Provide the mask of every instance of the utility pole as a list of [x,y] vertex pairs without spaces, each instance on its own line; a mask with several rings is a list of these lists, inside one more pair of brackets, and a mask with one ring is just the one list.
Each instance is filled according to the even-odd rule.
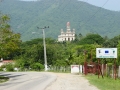
[[39,29],[42,29],[43,33],[43,39],[44,51],[44,59],[45,71],[49,70],[48,69],[47,64],[47,60],[46,51],[46,47],[45,38],[45,34],[44,29],[47,28],[49,28],[49,26],[47,27],[46,26],[43,28],[36,27]]

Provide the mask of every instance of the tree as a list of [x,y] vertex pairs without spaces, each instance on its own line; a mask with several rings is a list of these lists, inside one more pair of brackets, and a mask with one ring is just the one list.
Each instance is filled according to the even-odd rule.
[[96,44],[94,43],[101,45],[99,44],[103,44],[104,40],[99,34],[87,34],[89,35],[85,35],[87,36],[85,37],[80,40],[79,44]]
[[117,62],[120,66],[120,39],[117,46],[118,50],[117,49],[118,52],[118,57]]
[[82,63],[86,61],[89,62],[96,62],[96,55],[95,57],[96,53],[96,48],[98,47],[102,47],[100,45],[96,44],[86,44],[82,45],[77,45],[73,48],[72,49],[73,60],[72,58],[71,63],[80,64],[84,64]]
[[114,38],[106,40],[103,44],[104,47],[111,47],[112,48],[113,47],[114,48],[115,46],[116,48],[120,39],[120,35],[117,36],[114,37]]
[[0,58],[10,59],[14,59],[13,58],[14,55],[12,55],[16,53],[15,52],[19,49],[19,45],[21,41],[20,38],[20,34],[16,33],[14,33],[11,29],[10,24],[9,26],[8,21],[11,19],[7,16],[9,15],[4,15],[0,14],[0,34],[1,32],[0,39]]

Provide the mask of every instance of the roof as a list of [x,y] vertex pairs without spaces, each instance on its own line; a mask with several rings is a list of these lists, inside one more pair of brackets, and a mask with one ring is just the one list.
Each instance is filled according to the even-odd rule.
[[5,63],[9,63],[14,61],[12,60],[4,60],[1,62]]

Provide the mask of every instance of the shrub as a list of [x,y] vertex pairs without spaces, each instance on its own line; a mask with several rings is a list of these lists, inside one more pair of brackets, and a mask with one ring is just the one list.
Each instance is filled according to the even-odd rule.
[[6,64],[5,66],[7,71],[14,71],[14,69],[13,64]]
[[31,68],[35,70],[39,71],[45,68],[44,67],[41,63],[35,63],[33,64],[32,64]]
[[2,67],[1,69],[0,67],[0,71],[3,71]]

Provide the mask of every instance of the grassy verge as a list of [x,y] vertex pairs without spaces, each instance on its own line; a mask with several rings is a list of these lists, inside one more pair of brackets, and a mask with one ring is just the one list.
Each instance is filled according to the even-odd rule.
[[0,76],[0,83],[1,83],[5,82],[9,80],[9,78],[7,77]]
[[102,76],[99,77],[99,79],[97,75],[88,75],[85,77],[89,80],[90,84],[95,85],[97,87],[99,88],[97,89],[104,90],[120,90],[120,79],[116,79],[115,81],[115,79],[106,77],[102,78]]

